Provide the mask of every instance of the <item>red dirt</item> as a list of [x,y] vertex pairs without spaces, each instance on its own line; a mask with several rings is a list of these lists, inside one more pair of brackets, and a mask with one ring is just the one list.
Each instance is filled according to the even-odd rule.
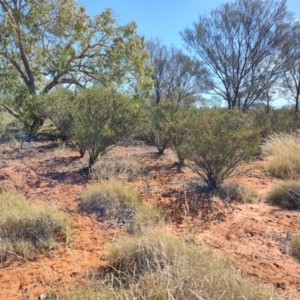
[[[279,182],[265,175],[262,167],[265,161],[253,161],[250,165],[241,167],[228,181],[251,185],[261,196],[262,202],[250,204],[226,204],[215,195],[210,202],[205,198],[182,202],[189,182],[193,181],[198,177],[188,169],[178,171],[174,154],[169,150],[162,156],[157,156],[154,147],[141,146],[115,147],[107,154],[136,159],[148,165],[150,170],[148,174],[129,184],[140,192],[145,202],[162,208],[169,214],[168,223],[163,229],[186,239],[187,241],[201,245],[232,261],[236,267],[240,268],[246,273],[259,277],[266,285],[271,286],[285,299],[300,299],[300,262],[290,254],[289,244],[291,236],[300,231],[300,213],[281,210],[275,207],[267,205],[263,201],[270,187]],[[74,220],[75,228],[73,237],[67,246],[63,245],[32,261],[19,260],[12,263],[7,261],[0,270],[0,299],[38,299],[39,295],[51,290],[58,291],[67,291],[88,282],[90,276],[105,264],[108,247],[113,240],[125,234],[122,230],[88,215],[79,212],[76,197],[88,182],[87,175],[79,170],[85,166],[86,158],[80,160],[76,159],[76,153],[68,150],[58,150],[50,147],[50,143],[27,144],[25,150],[9,149],[6,145],[0,156],[0,189],[9,189],[24,193],[33,203],[49,206],[67,215]]]

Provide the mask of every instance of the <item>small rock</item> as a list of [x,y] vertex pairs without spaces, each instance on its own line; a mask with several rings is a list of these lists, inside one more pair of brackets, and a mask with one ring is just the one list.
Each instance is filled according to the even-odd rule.
[[47,295],[45,294],[40,294],[38,298],[38,300],[45,300],[47,297]]

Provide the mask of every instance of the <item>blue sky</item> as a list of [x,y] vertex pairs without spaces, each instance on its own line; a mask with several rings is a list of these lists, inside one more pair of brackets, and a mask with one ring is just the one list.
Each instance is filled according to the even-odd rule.
[[[88,13],[92,15],[102,12],[104,9],[109,7],[113,9],[116,17],[120,24],[125,24],[133,20],[137,23],[138,29],[138,33],[145,36],[146,38],[157,37],[162,40],[165,44],[173,44],[180,47],[182,44],[179,32],[190,26],[193,22],[197,20],[199,14],[203,14],[217,7],[221,4],[228,1],[224,0],[150,0],[78,0],[78,3],[85,5]],[[294,13],[300,20],[300,0],[287,0],[288,9]]]
[[[84,4],[89,15],[94,15],[100,13],[106,8],[112,8],[114,12],[119,24],[125,24],[134,20],[137,24],[139,34],[144,35],[146,39],[158,37],[164,44],[168,45],[173,44],[184,49],[179,32],[183,30],[187,27],[191,27],[192,23],[198,19],[198,15],[204,14],[217,7],[221,4],[233,0],[146,0],[77,0],[79,4]],[[287,4],[288,10],[294,13],[296,17],[300,19],[300,0],[287,0]],[[280,106],[286,103],[284,100],[280,99],[273,104]]]

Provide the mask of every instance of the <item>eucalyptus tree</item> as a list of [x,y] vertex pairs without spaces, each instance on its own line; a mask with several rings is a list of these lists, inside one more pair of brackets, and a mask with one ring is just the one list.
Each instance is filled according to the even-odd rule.
[[222,98],[227,104],[229,109],[237,108],[246,110],[258,100],[265,91],[270,89],[278,79],[282,71],[283,61],[280,56],[280,51],[291,31],[290,22],[291,16],[286,7],[286,0],[236,0],[236,1],[223,4],[206,15],[200,15],[198,21],[194,22],[193,26],[184,30],[181,35],[188,49],[194,53],[209,70],[212,76],[205,81],[212,93]]
[[92,18],[86,12],[84,6],[78,6],[74,0],[0,0],[0,66],[1,70],[0,87],[1,98],[6,100],[1,103],[8,111],[24,123],[28,130],[32,132],[38,128],[42,121],[36,109],[35,100],[36,96],[50,91],[59,85],[83,87],[97,85],[104,86],[113,82],[116,86],[125,87],[135,92],[140,92],[151,84],[150,69],[147,62],[148,56],[147,52],[144,48],[144,39],[136,34],[136,24],[132,22],[123,26],[119,26],[113,16],[112,11],[108,9]]
[[174,46],[168,47],[157,39],[153,39],[145,43],[150,54],[150,63],[153,69],[153,92],[151,96],[152,101],[158,104],[162,101],[166,101],[175,104],[180,104],[190,102],[194,102],[202,98],[198,95],[203,89],[203,84],[202,77],[206,75],[198,60],[194,59],[183,53],[182,50]]

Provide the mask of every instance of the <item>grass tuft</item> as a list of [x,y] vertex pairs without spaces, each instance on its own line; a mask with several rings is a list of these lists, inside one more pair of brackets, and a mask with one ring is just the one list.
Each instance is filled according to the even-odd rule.
[[27,259],[31,259],[35,258],[36,254],[45,249],[49,249],[55,246],[57,242],[67,242],[70,231],[70,222],[65,218],[49,209],[37,207],[31,204],[21,195],[14,194],[9,192],[4,192],[0,194],[0,258],[1,262],[5,262],[8,258],[19,257]]
[[110,251],[109,259],[110,263],[103,275],[102,282],[98,288],[79,290],[61,299],[109,299],[104,295],[108,295],[113,299],[153,299],[157,300],[182,299],[248,299],[262,300],[277,299],[271,291],[265,289],[256,279],[246,277],[240,271],[233,268],[228,261],[217,257],[197,246],[185,243],[171,237],[152,232],[144,235],[128,238],[113,245]]
[[300,258],[300,234],[296,235],[291,239],[291,246],[292,254],[296,256],[299,260]]
[[255,190],[251,187],[247,185],[243,185],[236,183],[223,183],[218,190],[218,194],[221,198],[226,200],[229,202],[235,201],[243,203],[252,203],[257,202],[260,200],[259,196]]
[[274,134],[267,138],[265,142],[262,146],[262,153],[266,155],[270,155],[272,156],[266,167],[267,172],[273,176],[277,178],[286,179],[296,179],[300,178],[300,137],[299,133],[287,134],[280,133],[282,134]]
[[277,205],[285,209],[299,209],[300,207],[300,182],[298,181],[288,181],[280,183],[271,189],[267,199],[267,201],[275,205]]
[[132,232],[137,230],[144,226],[148,226],[158,222],[162,217],[161,213],[158,210],[143,204],[139,195],[131,188],[118,181],[112,181],[108,182],[104,182],[88,186],[86,190],[79,195],[80,207],[81,209],[90,213],[95,213],[101,217],[105,217],[116,222],[117,224],[125,226]]
[[123,181],[132,181],[139,178],[148,171],[146,166],[143,165],[136,161],[132,160],[126,160],[121,158],[105,156],[99,159],[95,164],[92,169],[92,179],[102,181],[113,179],[117,179]]

